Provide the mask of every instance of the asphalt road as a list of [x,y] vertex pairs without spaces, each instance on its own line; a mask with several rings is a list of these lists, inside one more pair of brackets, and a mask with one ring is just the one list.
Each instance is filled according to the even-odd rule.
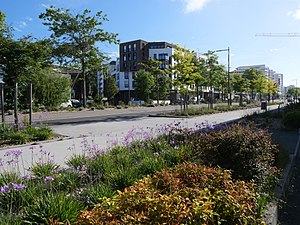
[[[6,151],[17,150],[23,151],[22,158],[16,166],[12,164],[8,166],[0,168],[0,172],[4,170],[8,171],[17,170],[24,174],[33,163],[50,158],[60,165],[65,166],[65,162],[74,154],[82,154],[88,148],[92,147],[104,150],[104,151],[114,143],[120,144],[124,141],[124,137],[130,132],[134,131],[136,133],[150,132],[156,136],[161,128],[174,123],[179,123],[181,127],[188,128],[194,127],[198,124],[217,124],[241,118],[242,117],[260,111],[259,108],[243,110],[186,118],[148,117],[148,114],[154,113],[153,108],[133,108],[135,109],[119,110],[112,112],[93,111],[89,112],[65,113],[49,114],[49,116],[54,121],[62,119],[66,121],[69,119],[73,121],[71,123],[57,124],[49,122],[51,128],[57,133],[67,137],[58,140],[41,142],[34,145],[28,145],[16,146],[0,149],[0,159],[7,160]],[[170,107],[162,107],[161,110],[157,107],[155,112],[160,111],[164,111],[170,110]],[[104,115],[104,112],[109,114]],[[80,117],[81,114],[85,116]],[[99,118],[93,118],[99,116]]]

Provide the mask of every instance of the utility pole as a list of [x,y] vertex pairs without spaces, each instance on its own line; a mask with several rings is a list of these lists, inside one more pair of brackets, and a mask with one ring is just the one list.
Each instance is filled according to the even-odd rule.
[[232,104],[231,88],[230,75],[230,48],[228,47],[227,49],[223,49],[217,50],[212,51],[212,53],[219,52],[227,51],[228,55],[227,59],[228,63],[227,61],[228,64],[227,79],[228,83],[227,81],[228,95],[228,106],[231,106]]

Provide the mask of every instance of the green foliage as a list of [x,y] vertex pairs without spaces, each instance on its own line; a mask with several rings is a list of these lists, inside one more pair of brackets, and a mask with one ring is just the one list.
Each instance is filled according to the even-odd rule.
[[47,126],[35,127],[22,125],[18,131],[14,127],[5,125],[0,127],[0,141],[4,144],[22,144],[26,143],[30,141],[37,141],[50,139],[53,135],[53,133],[52,129]]
[[226,127],[216,131],[205,134],[197,133],[191,137],[193,142],[193,150],[194,160],[211,166],[219,166],[223,168],[232,170],[233,177],[236,179],[240,179],[248,181],[254,180],[260,188],[268,191],[273,187],[275,179],[278,173],[275,167],[275,159],[278,153],[278,147],[272,143],[270,134],[265,130],[259,130],[250,126],[232,125],[232,127]]
[[296,111],[295,109],[295,111],[291,111],[286,113],[285,115],[284,113],[283,119],[283,123],[287,128],[294,129],[299,129],[300,127],[300,111]]
[[83,106],[86,107],[86,75],[95,74],[95,71],[102,69],[102,63],[104,59],[106,59],[105,55],[101,52],[98,46],[98,42],[105,42],[117,44],[118,43],[117,34],[106,32],[102,27],[104,22],[108,21],[107,16],[100,11],[95,14],[94,16],[90,15],[91,11],[86,9],[82,13],[74,14],[73,15],[70,9],[56,8],[53,6],[47,8],[45,13],[40,14],[39,18],[43,20],[43,24],[48,27],[51,32],[52,32],[51,37],[54,44],[54,55],[61,64],[67,64],[68,66],[75,65],[81,70],[81,77],[83,81]]
[[69,99],[70,93],[70,78],[64,77],[60,74],[56,72],[54,72],[52,68],[47,68],[49,69],[40,70],[35,73],[31,80],[33,84],[33,97],[35,105],[42,105],[48,108],[58,107],[61,103]]
[[50,224],[50,221],[62,222],[63,224],[67,222],[74,223],[74,222],[84,208],[81,202],[77,200],[72,196],[67,193],[49,193],[49,192],[42,195],[37,196],[33,204],[27,207],[24,213],[24,219],[23,224]]
[[118,89],[115,78],[112,76],[110,76],[105,79],[105,81],[104,92],[106,97],[108,98],[108,102],[111,102],[116,94],[118,93]]
[[261,215],[256,213],[257,205],[256,199],[258,195],[255,191],[254,184],[250,182],[234,181],[231,179],[230,172],[186,163],[188,164],[182,164],[173,169],[165,169],[155,174],[152,179],[148,177],[138,181],[132,186],[127,188],[122,192],[111,198],[102,198],[102,203],[98,205],[90,211],[84,211],[77,222],[79,224],[173,224],[227,224],[264,224],[262,220]]
[[153,90],[155,83],[154,77],[148,72],[141,70],[139,70],[136,75],[135,80],[135,93],[138,98],[145,101],[145,102],[149,102],[151,94]]

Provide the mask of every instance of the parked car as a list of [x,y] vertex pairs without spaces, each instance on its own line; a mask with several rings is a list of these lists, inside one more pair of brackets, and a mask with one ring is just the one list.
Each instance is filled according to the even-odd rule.
[[72,107],[72,103],[71,100],[69,100],[60,104],[60,107],[65,108],[71,108]]
[[131,99],[133,100],[129,101],[130,104],[135,105],[141,105],[145,103],[143,100],[135,99]]
[[82,103],[77,99],[71,99],[72,107],[77,108],[81,107],[82,105]]

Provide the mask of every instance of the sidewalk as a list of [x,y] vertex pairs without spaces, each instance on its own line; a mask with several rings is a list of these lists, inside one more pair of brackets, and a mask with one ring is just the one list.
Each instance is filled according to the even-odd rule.
[[295,157],[294,166],[290,169],[292,169],[293,175],[291,179],[291,183],[289,185],[289,189],[286,195],[286,199],[283,199],[283,201],[286,201],[281,203],[279,209],[279,219],[278,224],[283,225],[300,225],[300,159],[299,154],[300,148],[299,144],[297,147],[298,139],[300,134],[297,131],[293,132],[283,131],[276,134],[275,133],[274,138],[287,149],[293,155],[295,150],[298,154]]

